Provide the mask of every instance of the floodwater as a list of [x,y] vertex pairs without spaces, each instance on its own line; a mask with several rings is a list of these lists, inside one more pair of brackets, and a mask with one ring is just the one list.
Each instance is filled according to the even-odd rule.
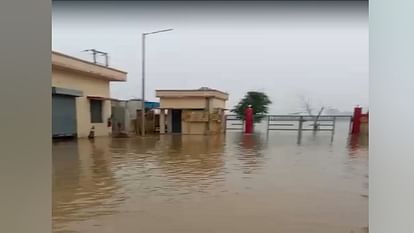
[[296,145],[296,132],[275,132],[244,135],[240,132],[229,132],[225,135],[211,136],[189,136],[169,135],[118,139],[106,138],[97,138],[92,142],[87,139],[53,143],[53,233],[60,233],[165,233],[340,233],[357,233],[368,232],[368,151],[367,138],[347,138],[347,123],[339,123],[332,144],[330,132],[304,133],[301,145]]

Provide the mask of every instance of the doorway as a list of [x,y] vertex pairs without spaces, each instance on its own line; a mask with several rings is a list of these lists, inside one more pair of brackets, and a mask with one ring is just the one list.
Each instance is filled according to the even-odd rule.
[[172,112],[172,133],[181,133],[182,114],[182,110],[178,109],[173,109]]

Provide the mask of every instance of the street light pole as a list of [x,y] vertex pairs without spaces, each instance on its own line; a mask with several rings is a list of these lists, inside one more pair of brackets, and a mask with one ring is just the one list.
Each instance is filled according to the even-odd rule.
[[142,33],[142,98],[141,103],[142,101],[141,108],[141,135],[144,136],[145,136],[145,43],[146,37],[147,35],[159,33],[164,32],[172,31],[174,29],[164,29],[166,30],[162,30],[146,33]]
[[144,32],[142,35],[142,86],[141,111],[141,135],[144,136],[145,136],[145,39],[146,34]]

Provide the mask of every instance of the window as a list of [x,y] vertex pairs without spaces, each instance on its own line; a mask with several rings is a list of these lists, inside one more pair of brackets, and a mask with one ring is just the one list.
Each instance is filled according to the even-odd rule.
[[90,100],[90,105],[91,119],[91,123],[103,123],[102,112],[102,101],[100,100],[92,100],[94,99]]

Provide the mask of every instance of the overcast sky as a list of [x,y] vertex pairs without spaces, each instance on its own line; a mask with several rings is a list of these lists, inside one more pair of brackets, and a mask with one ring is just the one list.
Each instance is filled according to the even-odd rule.
[[267,2],[257,3],[247,2],[237,3],[187,2],[182,4],[137,2],[112,3],[108,2],[75,3],[71,2],[53,2],[52,45],[53,50],[92,61],[92,56],[80,50],[95,48],[109,53],[111,66],[128,72],[128,82],[111,84],[111,95],[116,98],[127,99],[141,97],[141,33],[173,27],[175,31],[149,36],[147,42],[147,82],[146,91],[148,100],[156,100],[154,89],[192,89],[205,86],[228,92],[230,96],[227,107],[233,107],[248,90],[265,91],[272,99],[271,113],[289,113],[302,110],[301,95],[312,100],[314,107],[329,106],[348,112],[357,104],[368,107],[368,10],[366,2],[318,3],[281,3]]

